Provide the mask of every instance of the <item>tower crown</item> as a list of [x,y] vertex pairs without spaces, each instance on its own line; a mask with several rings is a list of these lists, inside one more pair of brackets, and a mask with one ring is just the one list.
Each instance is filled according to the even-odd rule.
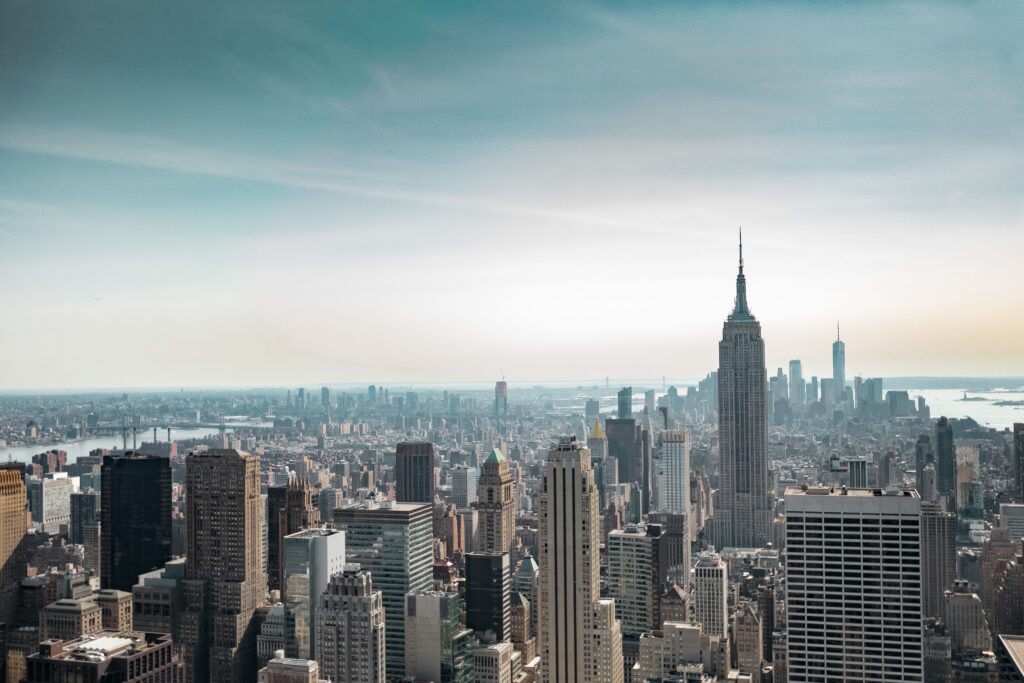
[[733,311],[729,316],[729,321],[750,320],[754,320],[753,316],[748,307],[746,295],[746,283],[743,268],[744,268],[742,246],[742,230],[740,227],[739,236],[739,260],[738,273],[736,283],[736,297]]

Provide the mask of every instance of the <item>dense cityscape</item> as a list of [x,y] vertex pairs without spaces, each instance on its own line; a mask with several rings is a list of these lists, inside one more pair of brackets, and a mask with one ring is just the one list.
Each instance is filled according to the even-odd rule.
[[[504,379],[491,390],[398,389],[371,385],[363,391],[292,389],[104,395],[13,395],[3,398],[0,430],[6,446],[39,451],[0,465],[3,661],[7,681],[184,681],[518,683],[639,683],[867,681],[1024,681],[1024,423],[1001,429],[932,414],[924,398],[885,388],[883,378],[846,377],[846,346],[836,332],[831,377],[804,377],[800,359],[768,375],[760,323],[749,306],[741,243],[734,305],[723,326],[717,370],[693,386],[511,388]],[[72,445],[103,434],[122,443],[72,458],[53,441]]]

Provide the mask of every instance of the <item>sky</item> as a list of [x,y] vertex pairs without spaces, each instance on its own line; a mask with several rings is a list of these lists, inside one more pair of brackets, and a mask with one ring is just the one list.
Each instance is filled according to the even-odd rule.
[[300,3],[0,2],[0,389],[284,385],[308,382],[546,380],[616,377],[700,377],[717,366],[717,342],[734,297],[737,229],[742,225],[750,307],[763,325],[769,371],[799,357],[807,375],[828,376],[837,320],[847,347],[847,375],[1024,375],[1024,40],[1023,3],[558,3],[306,2]]

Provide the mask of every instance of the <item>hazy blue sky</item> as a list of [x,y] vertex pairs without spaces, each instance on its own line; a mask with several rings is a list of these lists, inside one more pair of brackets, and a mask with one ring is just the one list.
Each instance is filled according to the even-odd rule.
[[770,371],[791,358],[803,358],[807,374],[827,375],[836,318],[847,342],[848,375],[1024,374],[1024,40],[1024,3],[721,3],[354,3],[2,2],[0,45],[0,387],[160,386],[391,380],[533,379],[702,375],[715,366],[722,320],[733,304],[736,226],[744,226],[751,308],[764,324]]

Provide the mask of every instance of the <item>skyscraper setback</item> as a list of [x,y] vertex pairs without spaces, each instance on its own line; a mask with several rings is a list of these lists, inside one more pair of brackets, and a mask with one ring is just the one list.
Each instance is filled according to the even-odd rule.
[[760,324],[748,309],[741,239],[739,250],[739,269],[737,277],[735,307],[724,324],[722,340],[719,345],[719,433],[721,482],[718,501],[711,521],[713,542],[716,547],[760,547],[768,541],[773,507],[772,495],[768,487],[767,448],[767,418],[765,353]]

